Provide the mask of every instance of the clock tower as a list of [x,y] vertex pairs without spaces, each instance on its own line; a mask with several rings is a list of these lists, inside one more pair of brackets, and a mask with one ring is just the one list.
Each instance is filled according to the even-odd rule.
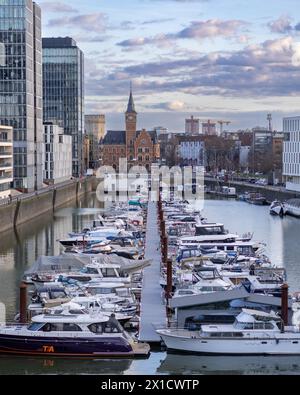
[[135,159],[135,143],[136,137],[137,117],[137,113],[135,110],[134,99],[133,101],[132,87],[130,87],[130,94],[126,114],[125,112],[126,132],[126,145],[127,159],[129,164],[133,159]]

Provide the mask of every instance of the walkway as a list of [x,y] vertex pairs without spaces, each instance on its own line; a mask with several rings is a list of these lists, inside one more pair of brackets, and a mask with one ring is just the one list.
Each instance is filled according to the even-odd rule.
[[160,236],[157,221],[158,216],[157,211],[157,203],[149,201],[148,207],[146,236],[145,259],[152,259],[152,264],[144,270],[141,300],[141,310],[140,327],[139,340],[149,342],[161,342],[160,336],[155,331],[156,328],[161,327],[165,327],[166,323],[166,309],[162,297],[162,289],[160,285],[160,264],[161,260],[160,245]]

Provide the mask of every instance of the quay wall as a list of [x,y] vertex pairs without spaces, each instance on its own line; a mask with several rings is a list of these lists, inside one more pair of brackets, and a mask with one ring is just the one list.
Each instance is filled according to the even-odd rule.
[[85,179],[80,181],[75,181],[55,186],[39,191],[35,194],[21,195],[17,198],[13,199],[12,202],[2,206],[0,206],[0,233],[17,227],[48,212],[53,212],[59,207],[92,191],[92,183],[90,179]]
[[244,183],[236,181],[225,182],[214,179],[209,178],[205,178],[205,185],[213,189],[218,186],[230,186],[235,187],[238,193],[243,193],[247,191],[252,192],[258,192],[265,196],[269,202],[276,200],[284,201],[289,199],[296,198],[300,198],[300,193],[286,190],[283,186],[282,188],[270,186],[264,186],[247,183]]

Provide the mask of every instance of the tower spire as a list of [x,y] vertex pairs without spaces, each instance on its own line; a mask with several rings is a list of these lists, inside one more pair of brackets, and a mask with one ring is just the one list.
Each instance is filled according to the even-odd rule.
[[130,92],[128,104],[127,109],[127,111],[125,112],[130,113],[136,113],[135,108],[134,99],[133,101],[132,85],[132,81],[130,81]]

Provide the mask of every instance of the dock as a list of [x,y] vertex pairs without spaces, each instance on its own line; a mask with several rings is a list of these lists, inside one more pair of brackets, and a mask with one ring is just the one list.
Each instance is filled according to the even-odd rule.
[[149,201],[148,205],[146,235],[145,259],[151,259],[152,261],[151,265],[144,269],[141,298],[141,307],[140,324],[139,341],[144,341],[150,343],[160,343],[161,340],[159,335],[154,331],[160,327],[165,327],[166,323],[166,307],[164,303],[162,293],[163,290],[160,284],[161,248],[160,243],[160,233],[158,225],[158,216],[157,203]]

